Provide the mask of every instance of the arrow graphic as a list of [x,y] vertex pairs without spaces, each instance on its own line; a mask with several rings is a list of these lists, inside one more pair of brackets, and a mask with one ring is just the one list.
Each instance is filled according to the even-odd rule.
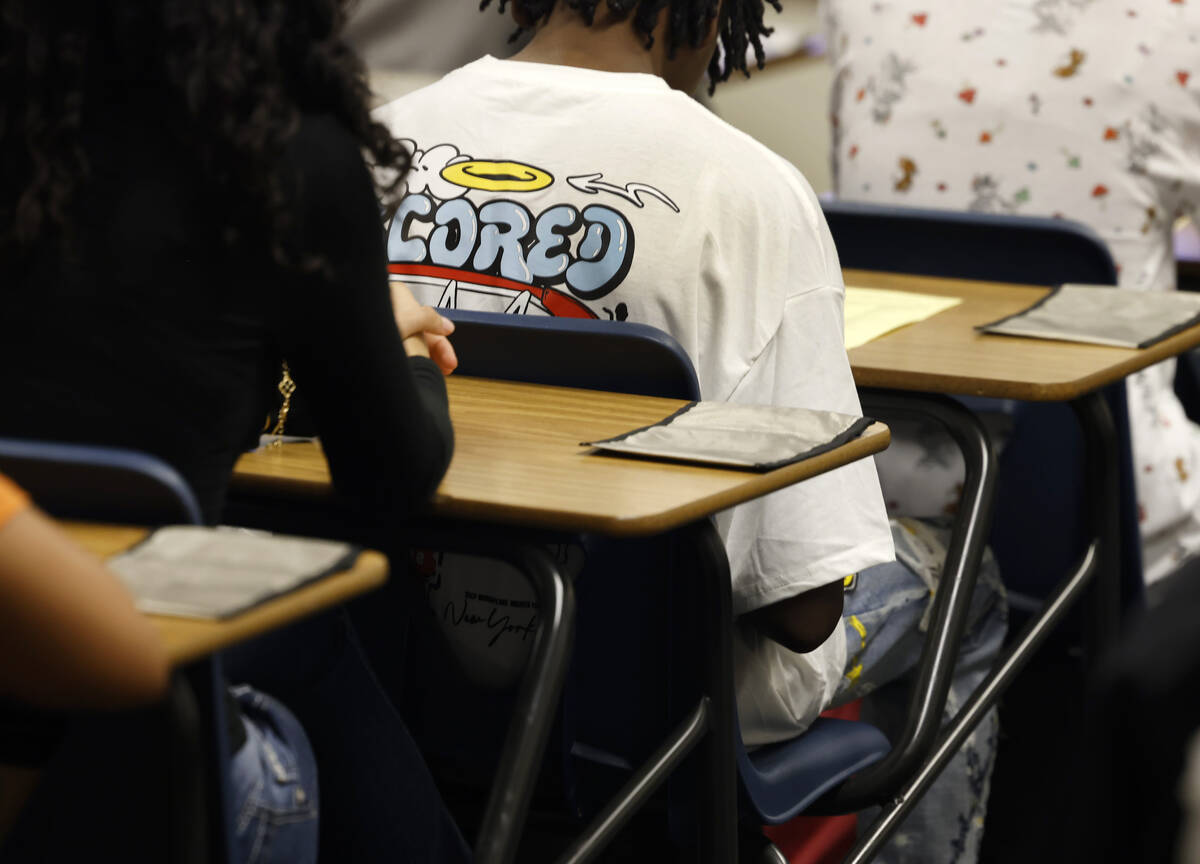
[[594,195],[602,191],[617,195],[629,201],[639,208],[644,207],[643,194],[657,198],[678,214],[680,208],[665,194],[659,190],[644,183],[632,182],[623,187],[602,181],[602,172],[596,172],[591,174],[573,176],[566,178],[567,183],[574,188],[586,194]]

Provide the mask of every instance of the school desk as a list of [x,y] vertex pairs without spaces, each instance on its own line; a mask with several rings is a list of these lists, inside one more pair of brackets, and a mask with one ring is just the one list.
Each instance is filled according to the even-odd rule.
[[[162,636],[173,672],[170,694],[164,703],[177,742],[179,768],[171,772],[170,789],[165,793],[180,801],[189,814],[171,826],[172,843],[195,854],[199,860],[233,860],[235,829],[229,794],[232,788],[228,759],[211,755],[230,752],[224,712],[226,686],[219,651],[340,605],[383,584],[388,572],[387,558],[375,551],[363,551],[349,569],[326,576],[224,620],[206,620],[158,615],[147,616]],[[100,558],[109,558],[133,547],[150,534],[147,528],[66,521],[57,524],[79,544]]]
[[[452,376],[447,379],[455,438],[454,458],[432,501],[436,516],[567,532],[591,532],[620,537],[659,534],[885,449],[889,440],[888,430],[880,423],[869,428],[861,437],[825,454],[766,473],[596,454],[579,442],[607,438],[663,419],[685,405],[686,401]],[[318,444],[295,443],[262,448],[242,456],[235,469],[234,488],[262,496],[317,498],[332,496],[330,474]]]
[[[386,580],[388,569],[386,558],[378,552],[367,550],[360,554],[351,568],[311,582],[232,617],[221,620],[208,620],[159,615],[148,615],[164,640],[170,664],[174,668],[285,626],[315,613],[341,605],[354,597],[379,587]],[[150,532],[146,528],[63,521],[60,526],[79,544],[100,558],[110,558],[140,543]]]
[[[711,649],[702,657],[706,695],[666,742],[654,767],[644,766],[631,783],[651,791],[684,755],[703,740],[705,860],[724,862],[736,857],[736,768],[734,764],[730,586],[727,560],[708,515],[885,449],[890,434],[883,424],[872,425],[862,437],[818,457],[765,473],[600,455],[581,445],[660,421],[684,405],[684,401],[452,376],[447,381],[456,441],[454,458],[430,508],[436,519],[499,525],[511,536],[514,531],[584,532],[622,537],[655,535],[676,529],[713,564],[696,577]],[[477,862],[512,862],[567,667],[574,616],[573,592],[539,542],[528,542],[507,559],[527,576],[536,589],[543,612],[539,634],[523,680],[475,851]],[[269,501],[333,500],[329,474],[317,444],[293,443],[248,453],[237,462],[233,491]],[[609,819],[599,818],[572,848],[586,855],[605,844],[636,803]],[[432,546],[463,541],[464,532],[446,532],[432,543],[423,526],[418,533]]]
[[[903,786],[845,861],[860,863],[871,858],[1089,583],[1096,582],[1091,630],[1096,645],[1104,645],[1115,632],[1119,617],[1119,476],[1114,419],[1100,390],[1133,373],[1200,344],[1200,324],[1145,349],[1128,349],[978,333],[974,327],[1020,311],[1049,293],[1044,287],[850,270],[844,273],[846,284],[960,297],[963,303],[848,352],[856,383],[863,389],[868,412],[873,400],[902,411],[915,405],[944,412],[959,427],[949,429],[963,447],[967,466],[963,511],[958,514],[945,568],[966,567],[972,574],[957,597],[945,593],[936,598],[934,615],[964,616],[989,525],[996,464],[981,428],[964,410],[932,394],[951,394],[1038,402],[1059,401],[1072,405],[1083,432],[1091,541],[1081,562],[1055,589],[1040,612],[1007,651],[949,727],[934,738],[941,713],[920,717],[923,729],[911,736],[913,747],[894,749],[889,758],[847,782],[838,794],[851,805],[872,782],[871,771],[916,777]],[[943,663],[952,668],[957,643],[926,648],[944,652]]]

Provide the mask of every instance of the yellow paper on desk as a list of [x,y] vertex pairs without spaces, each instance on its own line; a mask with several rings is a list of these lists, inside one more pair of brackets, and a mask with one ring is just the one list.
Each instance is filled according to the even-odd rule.
[[845,346],[847,350],[860,346],[901,327],[927,319],[938,313],[961,303],[961,298],[922,294],[905,291],[846,286],[845,311]]

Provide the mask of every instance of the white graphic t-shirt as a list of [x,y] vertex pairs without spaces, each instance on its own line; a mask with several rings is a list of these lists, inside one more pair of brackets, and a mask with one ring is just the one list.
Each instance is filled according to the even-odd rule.
[[[919,0],[900,2],[826,0],[834,78],[833,94],[835,187],[839,198],[899,205],[1070,218],[1090,225],[1112,250],[1122,288],[1149,291],[1175,290],[1172,230],[1175,218],[1200,206],[1200,1],[1186,0]],[[1163,577],[1185,557],[1200,553],[1200,430],[1188,420],[1173,391],[1174,361],[1132,375],[1127,388],[1147,580]],[[939,511],[958,496],[949,483],[934,492],[929,483],[890,483],[890,471],[910,480],[913,474],[895,461],[909,442],[902,442],[880,464],[889,503],[912,516]],[[928,441],[915,460],[938,467],[944,449]],[[924,507],[910,492],[925,489]]]
[[[594,317],[645,323],[672,333],[694,361],[705,400],[785,405],[861,414],[843,345],[843,284],[831,237],[811,188],[794,167],[654,77],[485,58],[450,73],[438,83],[381,107],[374,115],[413,147],[414,161],[405,196],[388,229],[389,270],[427,304],[514,314]],[[748,612],[893,558],[892,541],[873,463],[864,460],[719,515],[718,521],[730,560],[735,614]],[[796,655],[742,627],[736,656],[742,728],[750,744],[789,737],[807,725],[831,698],[843,671],[845,644],[841,626],[815,653]]]

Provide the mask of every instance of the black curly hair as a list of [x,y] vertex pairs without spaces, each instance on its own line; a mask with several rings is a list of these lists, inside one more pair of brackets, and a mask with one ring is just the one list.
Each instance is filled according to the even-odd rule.
[[97,117],[131,90],[151,88],[164,113],[161,120],[213,194],[230,203],[223,232],[227,243],[264,242],[281,264],[291,261],[284,242],[289,223],[284,205],[279,158],[305,111],[333,114],[359,142],[367,161],[392,179],[379,190],[388,201],[409,167],[409,152],[369,115],[367,86],[361,63],[340,39],[345,4],[340,0],[147,0],[72,4],[43,0],[0,0],[0,161],[0,254],[17,255],[37,242],[69,233],[71,200],[90,172],[83,137]]
[[[647,49],[653,44],[653,32],[664,9],[668,16],[668,56],[672,58],[680,45],[697,47],[702,43],[714,16],[719,16],[719,50],[715,51],[708,68],[710,93],[735,70],[749,76],[747,52],[753,50],[757,68],[762,69],[765,61],[761,39],[774,31],[762,22],[767,4],[781,12],[780,0],[603,0],[607,12],[617,18],[631,17],[635,30],[645,38]],[[497,0],[502,13],[510,1],[521,19],[532,24],[546,20],[560,0]],[[576,11],[590,27],[602,0],[561,0],[565,6]],[[486,9],[493,0],[480,0],[480,10]],[[513,38],[522,33],[519,28]]]

